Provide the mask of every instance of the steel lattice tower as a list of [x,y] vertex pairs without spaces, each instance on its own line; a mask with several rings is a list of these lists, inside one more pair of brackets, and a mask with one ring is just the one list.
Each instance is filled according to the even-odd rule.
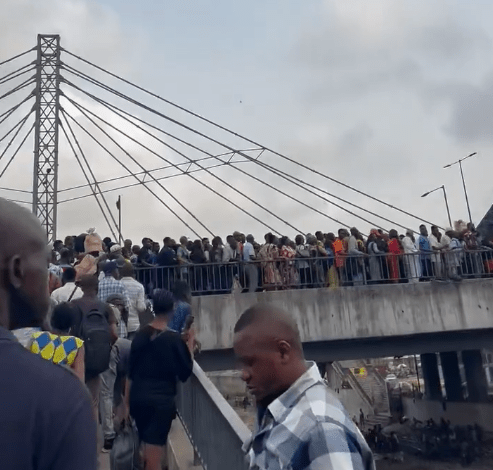
[[56,238],[57,216],[58,166],[59,85],[60,81],[60,35],[38,35],[37,55],[36,92],[36,102],[34,162],[33,201],[33,213],[38,216],[46,233],[48,242],[53,243]]

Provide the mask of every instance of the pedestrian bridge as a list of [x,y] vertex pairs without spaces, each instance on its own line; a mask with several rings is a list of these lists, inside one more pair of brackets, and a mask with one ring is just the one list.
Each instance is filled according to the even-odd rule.
[[291,313],[298,323],[307,359],[323,362],[338,360],[472,349],[489,348],[493,345],[493,283],[491,279],[472,279],[459,282],[429,282],[386,285],[369,285],[337,288],[303,289],[193,297],[193,309],[196,320],[197,337],[202,345],[202,353],[196,358],[204,370],[230,369],[234,367],[234,357],[232,349],[234,325],[244,310],[258,302],[271,303]]

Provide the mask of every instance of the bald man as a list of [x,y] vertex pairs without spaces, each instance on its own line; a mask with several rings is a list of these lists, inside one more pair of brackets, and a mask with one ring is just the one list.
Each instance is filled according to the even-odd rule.
[[40,327],[44,324],[49,304],[48,283],[48,270],[49,254],[45,236],[37,219],[33,214],[16,204],[0,198],[0,393],[0,467],[7,469],[40,470],[77,470],[96,469],[96,429],[87,392],[77,378],[68,369],[51,363],[29,352],[20,344],[9,330]]
[[241,364],[242,376],[250,392],[255,396],[258,410],[256,426],[251,439],[243,446],[250,459],[250,469],[261,470],[269,468],[289,468],[295,470],[375,470],[371,452],[363,437],[341,404],[334,396],[322,380],[316,364],[305,362],[299,333],[296,322],[285,312],[269,304],[257,304],[244,312],[235,326],[234,350]]

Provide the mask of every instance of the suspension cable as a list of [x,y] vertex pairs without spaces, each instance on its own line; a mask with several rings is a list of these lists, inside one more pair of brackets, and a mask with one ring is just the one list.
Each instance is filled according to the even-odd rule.
[[[118,160],[113,154],[86,129],[75,119],[66,111],[64,111],[64,116],[68,116],[81,129],[93,140],[107,153],[129,173],[129,174],[133,175],[131,170],[123,163]],[[188,228],[200,239],[200,235],[183,220],[173,209],[148,186],[146,182],[140,181],[136,175],[135,177],[140,184],[141,184],[159,201],[176,217]]]
[[[0,160],[3,158],[7,151],[10,147],[22,128],[29,117],[32,114],[33,110],[32,108],[27,115],[20,121],[6,134],[0,139],[0,142],[6,137],[18,126],[20,126],[18,128],[0,156]],[[1,177],[10,164],[11,160],[9,162],[0,176]]]
[[[229,162],[223,162],[217,157],[216,157],[222,164],[230,165],[235,169],[272,189],[310,209],[344,226],[349,227],[348,225],[343,223],[316,209],[292,196],[252,175],[234,166]],[[155,136],[136,124],[132,122],[123,116],[113,111],[119,116],[132,124],[169,148],[191,162],[192,160],[184,154],[165,142]],[[161,156],[130,136],[91,112],[91,114],[97,117],[105,123],[136,143],[140,145],[148,151],[162,159],[168,161]],[[300,230],[293,226],[277,216],[276,217],[280,220],[298,232]],[[268,209],[266,209],[261,205],[257,203],[257,205],[273,215]],[[205,154],[210,155],[209,153],[199,148]],[[213,174],[216,177],[221,181],[223,180]],[[183,170],[179,169],[184,173],[188,173]],[[237,190],[243,196],[245,195]],[[198,166],[202,167],[196,163],[194,163]],[[90,112],[87,108],[86,111]],[[207,169],[203,168],[206,172]]]
[[[94,125],[122,151],[137,165],[143,170],[146,168],[141,164],[128,152],[114,139],[91,118],[86,114],[89,113],[108,125],[112,127],[119,132],[126,134],[108,123],[103,119],[64,95],[67,100],[84,114],[87,119]],[[175,196],[159,181],[151,174],[147,173],[152,179],[155,182],[184,210],[201,226],[213,237],[216,235],[203,223]],[[194,233],[200,238],[200,236],[195,231]]]
[[[420,221],[429,224],[433,223],[422,218],[390,204],[380,199],[370,195],[336,179],[320,172],[287,156],[262,145],[255,141],[235,132],[183,107],[182,107],[123,78],[72,53],[62,48],[64,52],[97,69],[137,89],[166,103],[199,119],[213,126],[252,144],[263,148],[267,151],[315,174],[371,199]],[[229,146],[220,143],[209,137],[174,120],[154,111],[154,113],[177,124],[226,148],[230,148]],[[127,97],[129,101],[150,111],[151,109],[140,103]],[[126,96],[115,90],[116,94],[121,97]],[[105,86],[106,90],[110,91],[111,87]]]
[[[135,183],[130,183],[120,186],[103,190],[102,189],[102,193],[106,193],[129,188],[131,187],[138,186],[142,184],[139,179],[139,182]],[[156,180],[160,181],[171,178],[175,178],[181,176],[185,176],[188,174],[203,171],[203,170],[199,168],[194,170],[190,170],[186,173],[182,173],[164,176],[162,177],[157,177]],[[64,203],[81,199],[92,196],[90,194],[86,194],[77,196],[62,200],[57,203]],[[216,164],[218,165],[213,165],[207,168],[211,169],[225,165],[221,164]],[[136,172],[135,175],[141,175],[149,172]],[[134,175],[124,175],[124,176],[118,178],[127,178]],[[85,188],[89,185],[85,184],[78,187],[80,188]],[[99,181],[100,184],[105,182],[108,180]],[[63,191],[65,191],[72,188],[68,188]]]
[[[32,93],[22,101],[0,115],[0,118],[4,118],[0,120],[0,125],[7,119],[21,106],[32,97]],[[0,143],[2,139],[0,139]]]
[[0,66],[4,65],[5,64],[23,56],[35,50],[36,50],[37,47],[34,47],[9,59],[0,62]]
[[[162,171],[166,169],[174,168],[174,165],[167,165],[149,170],[147,170],[133,173],[135,175],[140,175]],[[184,166],[188,165],[189,167],[195,163],[195,161],[204,161],[214,159],[218,157],[225,155],[221,154],[216,156],[206,157],[195,160],[194,159],[194,163],[186,162],[177,163],[176,166]],[[124,176],[115,177],[103,180],[99,180],[99,184],[103,184],[116,181],[123,179],[130,178],[132,175],[122,175]],[[89,185],[83,184],[62,189],[57,192],[61,193],[77,189],[85,188]],[[158,177],[155,179],[160,180],[182,175],[184,173],[180,173],[180,174],[164,176],[165,177]],[[214,168],[219,166],[223,166],[229,164],[225,161],[223,164],[213,165],[206,168]],[[184,170],[188,173],[189,172],[202,171],[200,168],[195,170]],[[229,151],[228,154],[232,154]],[[241,163],[240,161],[235,163]]]
[[[5,83],[22,75],[31,71],[35,70],[35,68],[32,63],[31,63],[24,66],[19,69],[8,74],[3,77],[0,78],[0,84],[1,84]],[[21,70],[25,69],[30,66],[32,67],[28,69],[21,72]],[[13,75],[17,73],[19,73],[17,75]]]
[[[84,93],[85,95],[94,99],[100,104],[116,114],[123,119],[136,127],[185,158],[190,161],[190,158],[180,152],[148,131],[129,119],[122,115],[123,114],[130,117],[171,137],[225,164],[231,166],[242,173],[254,179],[287,197],[336,222],[344,226],[349,227],[349,225],[345,224],[314,208],[275,187],[236,167],[230,162],[224,162],[216,156],[215,157],[208,152],[167,132],[163,131],[157,127],[152,125],[109,103],[81,89],[65,79],[66,83]],[[265,165],[264,169],[267,169],[280,177],[285,179],[289,182],[298,186],[306,191],[315,195],[325,201],[372,225],[385,231],[387,230],[359,215],[345,208],[294,182],[277,172]],[[259,164],[263,167],[263,162],[258,162],[258,156],[255,158],[251,158],[247,161],[252,161]],[[360,208],[374,215],[382,217],[363,208]],[[233,154],[237,151],[232,151],[228,154]]]
[[[263,206],[253,199],[243,193],[226,181],[220,178],[216,175],[195,162],[194,163],[208,173],[236,192],[252,202],[288,226],[299,232],[300,230],[271,211]],[[85,108],[84,109],[104,122],[108,125],[145,148],[150,152],[154,154],[159,158],[173,165],[173,163],[163,157],[140,143],[112,125]],[[189,160],[189,158],[166,143],[162,141],[161,142],[165,145]],[[188,174],[193,179],[202,185],[211,190],[211,188],[203,182]],[[262,222],[265,226],[279,234],[279,232]],[[233,204],[233,202],[228,199],[223,195],[221,195],[222,198]],[[76,107],[82,107],[79,105],[68,98]],[[242,208],[242,212],[248,213]],[[134,123],[139,129],[140,127]],[[179,167],[178,170],[183,171]],[[215,193],[219,195],[216,191]]]
[[7,97],[28,86],[35,83],[35,77],[30,77],[28,79],[0,97],[0,100]]
[[[9,167],[11,163],[14,159],[22,146],[29,136],[33,130],[35,126],[34,122],[31,127],[23,139],[10,159],[5,167],[0,174],[0,178],[4,175],[6,171]],[[20,130],[23,126],[25,122],[22,125],[19,129]],[[2,156],[2,158],[4,154],[3,152]]]
[[[117,238],[112,226],[107,216],[102,204],[97,196],[96,189],[99,189],[98,185],[94,177],[95,183],[93,188],[91,181],[75,149],[61,120],[60,121],[60,126],[73,153],[81,169],[83,174],[87,181],[95,199],[108,226],[112,235],[115,239]],[[75,142],[79,149],[79,150],[83,156],[83,152],[75,135],[62,110],[62,114]],[[116,222],[112,215],[111,211],[104,196],[101,193],[101,196],[116,227]],[[86,160],[84,155],[84,160],[85,160],[89,170],[92,175],[92,171]]]
[[24,193],[32,195],[32,191],[17,189],[14,188],[0,187],[0,190],[10,191]]

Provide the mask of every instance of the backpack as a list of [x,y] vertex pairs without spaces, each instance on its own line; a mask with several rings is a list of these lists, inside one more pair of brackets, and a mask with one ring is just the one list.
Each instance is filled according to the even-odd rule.
[[95,376],[105,371],[109,368],[111,348],[112,348],[110,330],[109,324],[104,313],[97,307],[91,309],[87,312],[82,311],[82,315],[79,333],[79,337],[84,341],[85,357],[85,367],[86,375]]

